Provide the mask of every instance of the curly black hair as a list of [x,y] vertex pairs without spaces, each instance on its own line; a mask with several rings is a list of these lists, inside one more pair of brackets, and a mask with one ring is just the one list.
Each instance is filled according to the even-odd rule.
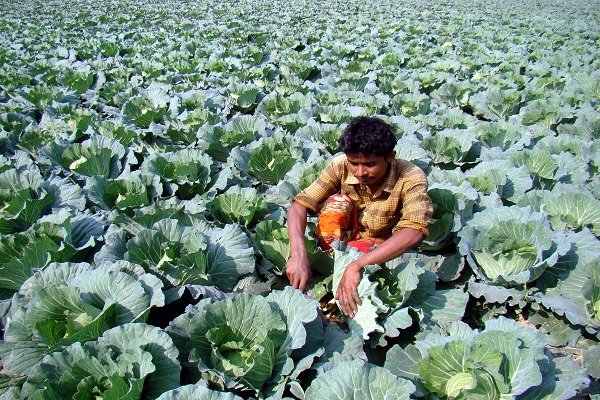
[[393,151],[397,140],[394,134],[394,128],[390,125],[379,118],[360,116],[352,119],[345,129],[339,140],[339,144],[342,151],[347,154],[354,154],[373,155],[383,157],[388,157]]

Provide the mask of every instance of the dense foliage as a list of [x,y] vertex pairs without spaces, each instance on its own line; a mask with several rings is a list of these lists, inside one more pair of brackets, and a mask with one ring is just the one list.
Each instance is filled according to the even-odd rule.
[[[251,398],[342,399],[539,399],[600,398],[600,28],[600,3],[593,1],[372,1],[286,2],[270,0],[220,1],[0,0],[0,318],[0,399],[231,399]],[[434,212],[430,235],[417,250],[379,266],[368,266],[358,289],[363,301],[354,320],[342,317],[332,296],[347,264],[360,254],[340,246],[332,255],[317,249],[312,217],[305,238],[314,275],[307,296],[286,285],[285,264],[290,250],[284,216],[293,196],[309,184],[339,148],[337,141],[345,125],[356,115],[377,115],[396,126],[398,157],[414,162],[427,173]]]

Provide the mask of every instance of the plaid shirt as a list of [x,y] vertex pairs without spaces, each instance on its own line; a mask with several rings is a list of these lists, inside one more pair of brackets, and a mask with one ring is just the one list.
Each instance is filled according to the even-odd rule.
[[320,211],[322,203],[329,197],[337,193],[345,194],[353,200],[359,211],[360,237],[365,238],[378,238],[387,239],[394,233],[403,228],[410,228],[421,231],[426,237],[433,211],[432,203],[427,193],[427,180],[423,171],[415,165],[407,161],[397,159],[392,162],[389,172],[381,187],[373,194],[367,185],[361,185],[357,178],[351,173],[345,154],[334,157],[315,181],[292,199],[315,213]]

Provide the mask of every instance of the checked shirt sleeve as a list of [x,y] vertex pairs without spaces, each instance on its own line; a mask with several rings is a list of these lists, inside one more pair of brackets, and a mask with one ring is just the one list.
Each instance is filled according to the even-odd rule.
[[433,207],[432,202],[427,192],[427,180],[425,174],[420,170],[411,173],[403,193],[402,214],[401,218],[392,231],[394,233],[404,228],[411,228],[420,231],[427,237],[433,212]]
[[336,157],[325,168],[313,183],[292,199],[294,201],[304,206],[315,213],[319,212],[321,208],[321,204],[329,197],[339,192],[341,185],[341,171],[340,166],[343,170],[343,160]]

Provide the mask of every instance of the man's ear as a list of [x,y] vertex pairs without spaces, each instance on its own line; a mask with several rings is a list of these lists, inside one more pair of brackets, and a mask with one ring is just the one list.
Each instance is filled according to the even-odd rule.
[[387,160],[385,161],[389,162],[393,160],[394,158],[395,160],[396,152],[394,151],[392,151],[387,158]]

